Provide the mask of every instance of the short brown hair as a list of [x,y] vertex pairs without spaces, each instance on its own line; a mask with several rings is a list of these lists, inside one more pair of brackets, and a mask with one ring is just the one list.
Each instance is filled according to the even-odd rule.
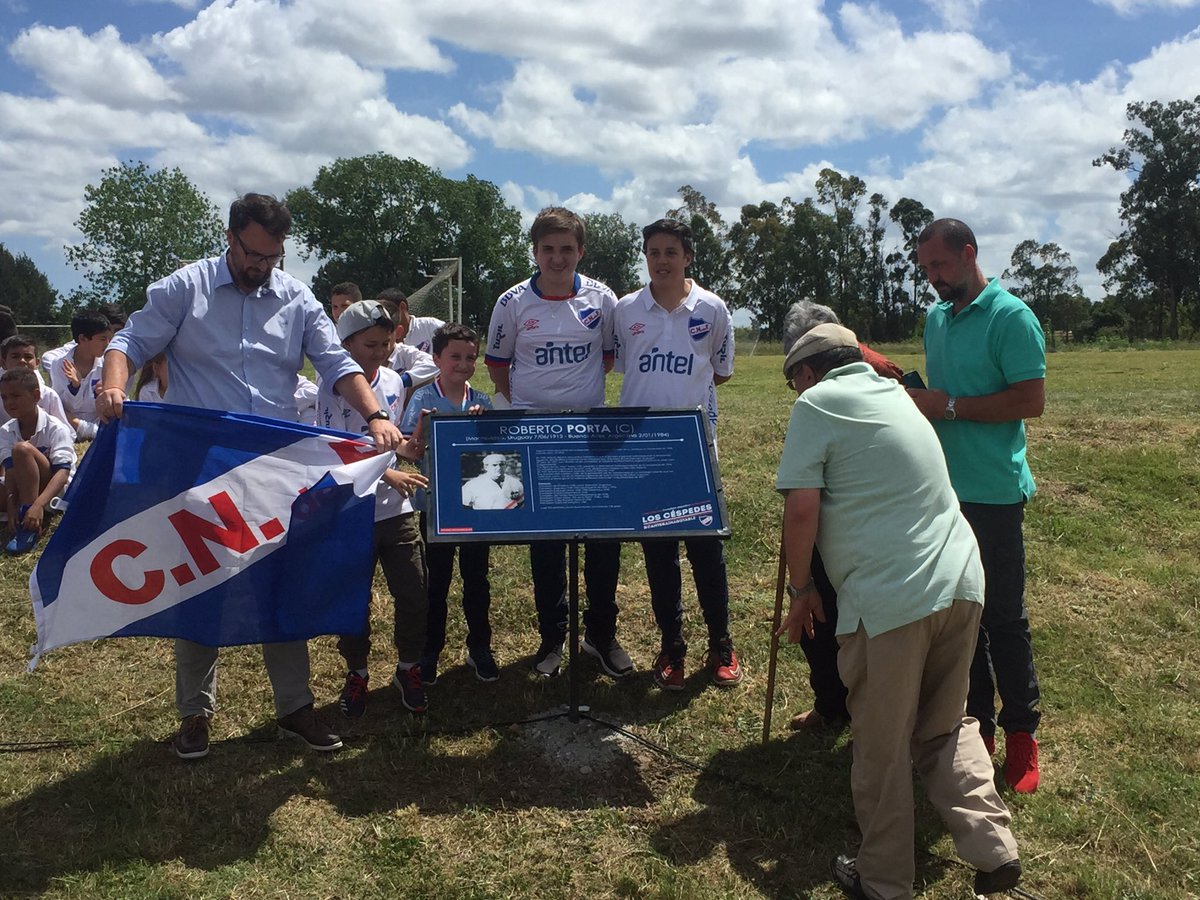
[[440,354],[451,340],[462,340],[478,345],[479,341],[477,333],[467,325],[456,323],[448,323],[436,329],[431,340],[431,350],[433,354]]
[[23,367],[6,370],[0,376],[0,383],[15,383],[29,391],[40,393],[40,384],[37,376],[33,370]]
[[333,287],[330,292],[331,297],[335,295],[347,296],[351,298],[351,302],[358,302],[363,299],[361,290],[356,283],[347,281],[338,284]]
[[951,218],[943,218],[934,221],[924,228],[917,240],[919,246],[936,237],[940,237],[947,246],[959,254],[967,246],[971,246],[978,254],[978,243],[972,230],[962,221]]
[[252,222],[256,222],[274,238],[283,238],[289,234],[292,223],[292,217],[286,205],[271,195],[248,193],[231,203],[229,218],[229,230],[235,234],[239,234]]
[[568,232],[574,235],[581,250],[585,247],[586,227],[583,219],[571,210],[561,207],[546,207],[539,212],[530,228],[530,236],[532,244],[535,248],[542,239],[553,232]]
[[685,223],[676,219],[664,218],[642,228],[643,246],[643,253],[650,238],[657,234],[666,234],[676,237],[680,242],[685,253],[694,258],[694,245],[692,229]]
[[35,356],[37,355],[37,344],[35,339],[23,334],[18,333],[5,338],[0,344],[0,363],[6,361],[10,352],[17,348],[29,347],[33,348]]

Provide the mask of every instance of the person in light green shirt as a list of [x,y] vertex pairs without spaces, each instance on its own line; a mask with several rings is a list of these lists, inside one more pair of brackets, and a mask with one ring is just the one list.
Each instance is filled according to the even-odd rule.
[[911,771],[914,765],[953,838],[959,855],[977,869],[976,893],[1008,890],[1020,879],[1017,845],[1008,827],[1011,818],[994,785],[992,767],[975,719],[964,716],[969,672],[983,606],[983,571],[975,538],[959,507],[935,432],[898,383],[878,376],[863,359],[854,333],[839,325],[821,324],[793,344],[783,370],[797,394],[775,484],[785,496],[784,536],[791,608],[778,633],[794,643],[823,619],[822,603],[809,574],[815,542],[838,596],[838,669],[846,686],[853,738],[852,794],[863,841],[855,858],[840,854],[831,864],[835,880],[851,897],[912,898],[915,872]]

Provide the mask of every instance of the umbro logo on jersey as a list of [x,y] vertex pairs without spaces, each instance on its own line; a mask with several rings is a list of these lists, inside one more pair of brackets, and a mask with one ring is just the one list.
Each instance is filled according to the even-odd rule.
[[600,324],[601,318],[601,312],[593,308],[584,308],[578,312],[579,319],[584,326],[590,329],[594,329]]
[[635,336],[643,334],[645,330],[645,323],[637,322],[631,325],[629,329],[630,334]]
[[708,335],[712,327],[710,323],[699,317],[689,317],[688,328],[689,334],[693,340],[699,341]]
[[527,331],[539,330],[540,324],[540,319],[532,318],[527,320],[522,324],[522,328]]

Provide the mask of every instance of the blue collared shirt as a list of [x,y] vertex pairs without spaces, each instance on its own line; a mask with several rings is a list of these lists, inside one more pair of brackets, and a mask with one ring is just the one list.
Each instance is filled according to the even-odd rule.
[[296,378],[307,356],[323,381],[332,384],[345,375],[363,372],[339,343],[333,324],[307,285],[276,268],[267,283],[250,294],[243,294],[233,281],[224,255],[190,264],[148,287],[145,307],[130,316],[127,326],[115,335],[107,349],[124,352],[135,369],[165,349],[169,366],[169,403],[296,421]]

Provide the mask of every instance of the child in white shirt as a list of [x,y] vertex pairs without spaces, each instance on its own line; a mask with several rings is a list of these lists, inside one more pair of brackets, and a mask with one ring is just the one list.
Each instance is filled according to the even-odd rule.
[[75,465],[74,436],[67,425],[50,416],[38,406],[40,391],[38,380],[33,371],[20,366],[4,372],[0,377],[0,396],[5,412],[12,418],[0,428],[0,462],[6,471],[5,490],[9,529],[13,536],[4,549],[11,554],[21,554],[33,549],[42,531],[50,501],[61,494],[70,479]]
[[[391,681],[400,693],[402,705],[414,713],[424,712],[428,706],[419,664],[425,641],[427,606],[423,544],[410,497],[429,482],[419,474],[394,467],[387,470],[377,490],[374,539],[376,554],[394,601],[393,640],[399,660]],[[350,305],[339,317],[335,327],[344,347],[363,371],[379,403],[382,416],[398,419],[404,392],[399,375],[384,366],[391,351],[393,325],[384,308],[376,301],[362,301]],[[348,669],[338,706],[346,717],[358,718],[365,713],[369,676],[370,626],[369,615],[360,634],[339,636],[338,647]],[[320,384],[317,406],[318,425],[366,435],[369,423],[333,390],[333,384]],[[402,442],[399,452],[410,457],[418,456],[416,439]]]

